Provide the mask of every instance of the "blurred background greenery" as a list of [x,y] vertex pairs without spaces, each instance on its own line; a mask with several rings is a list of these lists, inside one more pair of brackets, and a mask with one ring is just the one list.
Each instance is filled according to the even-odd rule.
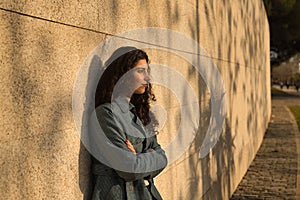
[[300,52],[300,0],[264,0],[264,2],[269,21],[270,28],[271,46],[271,50],[275,51],[278,55],[276,59],[273,59],[271,64],[278,64],[289,59],[296,54]]

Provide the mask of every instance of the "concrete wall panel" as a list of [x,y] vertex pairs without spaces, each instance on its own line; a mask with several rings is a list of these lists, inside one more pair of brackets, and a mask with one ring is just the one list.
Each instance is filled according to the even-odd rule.
[[[2,0],[0,4],[0,61],[1,65],[0,82],[0,120],[2,124],[0,128],[0,164],[1,177],[0,196],[6,199],[80,199],[87,198],[90,192],[89,177],[89,157],[82,145],[74,123],[72,108],[72,94],[78,71],[90,53],[99,43],[116,34],[134,29],[149,27],[160,27],[180,32],[200,43],[212,58],[221,73],[224,82],[227,114],[222,134],[209,155],[200,160],[198,154],[208,126],[211,114],[210,93],[203,79],[187,61],[166,50],[146,49],[152,62],[165,65],[179,72],[190,84],[197,95],[200,111],[200,125],[194,141],[181,157],[166,168],[156,179],[156,183],[164,199],[228,199],[243,176],[259,148],[270,117],[271,108],[270,93],[269,34],[268,22],[262,2],[257,0],[242,1],[178,0],[129,1],[125,0],[75,1],[14,1]],[[158,137],[164,148],[176,135],[181,119],[180,101],[185,99],[179,99],[166,87],[155,85],[154,89],[158,100],[157,104],[162,105],[167,112],[168,120]],[[172,76],[168,80],[172,85]],[[176,42],[170,38],[169,43]]]

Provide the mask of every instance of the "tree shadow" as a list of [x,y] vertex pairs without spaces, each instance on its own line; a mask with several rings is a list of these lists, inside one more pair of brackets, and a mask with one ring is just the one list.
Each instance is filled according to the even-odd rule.
[[[9,166],[12,162],[5,162],[3,168],[9,170],[5,174],[7,182],[5,184],[9,190],[1,194],[3,199],[7,199],[14,198],[27,199],[29,194],[36,194],[35,198],[48,194],[47,198],[54,198],[53,191],[57,190],[55,183],[55,178],[51,177],[57,175],[57,167],[60,163],[59,152],[56,148],[61,146],[65,135],[61,134],[63,125],[62,119],[64,116],[63,112],[71,112],[69,104],[63,93],[58,92],[55,96],[54,101],[49,104],[47,104],[44,98],[48,95],[41,81],[41,71],[44,72],[50,64],[50,61],[54,59],[54,55],[53,38],[49,36],[49,32],[44,30],[40,31],[37,37],[32,39],[28,35],[28,29],[23,25],[29,23],[25,17],[15,13],[6,12],[2,14],[5,16],[4,20],[10,24],[7,31],[9,35],[9,40],[7,43],[10,49],[7,53],[10,59],[8,64],[11,72],[10,76],[9,93],[13,109],[10,115],[17,118],[15,122],[19,124],[12,124],[10,128],[15,128],[14,134],[7,143],[7,148],[11,150],[13,166]],[[21,10],[24,8],[14,4],[12,10]],[[37,61],[36,54],[38,54],[39,63]],[[43,66],[37,65],[43,62]],[[30,54],[27,53],[30,49]]]
[[[269,121],[270,107],[268,84],[268,61],[265,57],[260,58],[260,52],[255,51],[261,48],[261,52],[266,48],[263,41],[265,36],[263,32],[259,33],[254,30],[265,30],[266,24],[264,20],[257,17],[260,10],[263,9],[262,5],[253,9],[251,2],[243,1],[239,3],[241,10],[233,9],[233,6],[224,1],[217,5],[210,1],[205,1],[203,6],[206,18],[204,18],[208,23],[208,27],[204,27],[211,33],[211,50],[217,47],[217,54],[214,60],[220,64],[229,66],[228,69],[220,69],[223,73],[221,74],[229,76],[225,79],[226,90],[227,116],[225,126],[217,144],[212,150],[211,156],[200,161],[191,159],[189,160],[192,171],[197,169],[193,166],[201,165],[201,173],[202,177],[195,176],[195,180],[190,180],[189,193],[194,194],[196,189],[201,186],[202,190],[202,199],[218,199],[222,197],[230,196],[237,185],[236,179],[241,179],[242,174],[236,174],[236,167],[242,165],[250,165],[252,159],[260,145],[262,137]],[[200,2],[196,0],[194,4],[195,6],[195,18],[189,21],[190,32],[200,45],[200,37],[201,23],[199,13]],[[240,134],[246,134],[248,139],[243,142],[251,144],[247,150],[249,157],[248,159],[244,159],[243,152],[237,152],[235,145],[236,136]],[[248,21],[253,21],[253,28],[250,23],[245,23],[245,31],[238,39],[236,35],[239,28],[237,18],[240,15],[245,16]],[[220,26],[217,24],[215,10],[222,15],[223,22],[227,22],[227,29],[220,29],[222,34],[214,29]],[[238,101],[244,105],[246,117],[237,113],[234,103]],[[207,96],[202,89],[199,94],[200,99]],[[216,174],[212,175],[207,170],[214,167]],[[244,53],[243,58],[238,56],[242,55],[238,52],[241,48]],[[199,136],[197,144],[201,144],[203,137]],[[192,196],[192,200],[201,198]],[[186,198],[182,193],[180,199]],[[221,51],[228,48],[227,52]],[[213,160],[215,165],[211,166]],[[245,129],[247,132],[240,132]],[[245,78],[242,82],[241,77]],[[234,158],[240,158],[238,161]],[[264,120],[259,121],[259,118]]]

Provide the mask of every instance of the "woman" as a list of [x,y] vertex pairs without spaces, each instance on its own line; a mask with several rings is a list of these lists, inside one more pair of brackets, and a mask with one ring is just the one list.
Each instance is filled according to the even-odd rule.
[[[155,133],[155,120],[150,118],[150,101],[155,101],[155,97],[151,90],[149,62],[147,54],[143,51],[132,47],[121,47],[115,51],[105,64],[106,68],[98,83],[95,98],[96,115],[102,130],[112,144],[136,157],[133,164],[139,170],[135,171],[128,170],[124,171],[119,170],[117,166],[109,166],[93,157],[92,167],[92,171],[95,177],[95,183],[93,195],[93,199],[98,200],[102,199],[113,200],[141,200],[162,199],[159,193],[153,183],[153,178],[160,173],[167,164],[167,160],[164,152],[158,143]],[[151,171],[142,169],[150,169],[153,163],[160,163],[161,168],[157,168]],[[118,158],[113,159],[123,159],[122,157]]]

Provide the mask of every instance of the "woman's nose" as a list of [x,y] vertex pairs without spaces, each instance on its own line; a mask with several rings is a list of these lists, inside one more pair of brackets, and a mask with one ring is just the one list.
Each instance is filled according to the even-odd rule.
[[150,74],[146,73],[145,76],[145,80],[148,82],[150,82],[151,78]]

